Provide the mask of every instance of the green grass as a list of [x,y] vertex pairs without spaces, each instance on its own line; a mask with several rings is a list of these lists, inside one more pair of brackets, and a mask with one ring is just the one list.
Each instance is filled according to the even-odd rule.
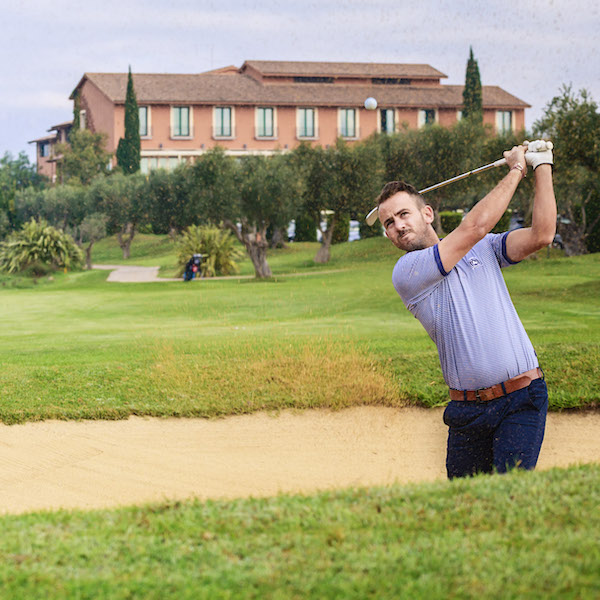
[[157,599],[283,598],[405,599],[591,599],[600,597],[600,465],[544,472],[514,472],[504,476],[480,476],[472,479],[415,486],[394,486],[297,496],[232,501],[178,502],[110,511],[42,513],[2,518],[0,542],[0,582],[2,598]]
[[[1,373],[0,419],[7,423],[54,418],[123,418],[129,415],[217,416],[287,408],[329,407],[334,409],[360,404],[399,406],[410,402],[432,407],[446,402],[447,395],[434,346],[418,322],[406,310],[390,284],[391,269],[398,255],[385,239],[372,239],[336,246],[324,273],[312,265],[315,244],[304,244],[273,252],[269,259],[275,275],[271,281],[233,280],[136,284],[107,284],[107,272],[61,273],[28,288],[0,287]],[[530,260],[504,271],[513,299],[547,373],[552,409],[598,406],[600,307],[600,254],[580,257]],[[151,262],[156,255],[168,262],[168,239],[147,239],[132,247],[132,263]],[[285,274],[310,273],[304,278]]]
[[[408,598],[412,599],[515,598],[588,599],[600,597],[600,465],[542,472],[521,473],[415,486],[394,486],[298,496],[231,501],[175,502],[109,511],[40,513],[0,517],[0,597],[4,600],[27,598],[185,599],[254,598]],[[312,264],[316,244],[297,244],[269,256],[275,278],[265,282],[239,279],[185,283],[107,284],[107,272],[62,273],[36,282],[13,278],[0,279],[0,386],[0,418],[7,423],[54,418],[123,418],[131,414],[215,417],[263,410],[368,404],[395,406],[412,403],[430,406],[445,403],[446,395],[434,345],[395,294],[389,277],[397,254],[387,241],[377,239],[335,246],[329,265]],[[598,406],[600,254],[566,259],[541,256],[504,271],[512,297],[546,369],[552,409]],[[137,236],[130,264],[161,265],[166,275],[173,266],[172,244],[166,237]],[[123,263],[113,239],[98,244],[95,263]],[[241,264],[241,273],[253,273],[248,260]],[[295,273],[311,273],[305,277],[287,277]]]

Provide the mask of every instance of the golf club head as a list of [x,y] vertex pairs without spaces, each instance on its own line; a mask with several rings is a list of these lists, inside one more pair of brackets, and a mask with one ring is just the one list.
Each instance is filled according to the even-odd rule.
[[369,212],[365,218],[366,223],[370,226],[374,225],[378,218],[378,207],[375,207]]

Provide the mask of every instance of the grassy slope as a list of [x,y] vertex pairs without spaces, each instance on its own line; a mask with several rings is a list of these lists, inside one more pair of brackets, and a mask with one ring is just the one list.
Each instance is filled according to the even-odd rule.
[[40,514],[1,518],[0,557],[0,583],[3,598],[111,598],[201,599],[236,598],[400,598],[429,600],[455,598],[521,598],[590,599],[600,597],[600,465],[539,473],[516,473],[416,486],[400,486],[256,500],[173,503],[113,511]]
[[[106,272],[59,274],[53,282],[23,290],[5,287],[0,295],[0,356],[2,360],[0,418],[7,423],[48,418],[121,418],[130,414],[215,416],[289,407],[327,406],[336,408],[357,404],[382,404],[397,406],[409,401],[430,405],[443,404],[447,398],[434,346],[415,319],[405,310],[390,284],[390,271],[397,254],[383,238],[336,246],[327,269],[340,269],[333,273],[314,273],[306,277],[285,277],[284,273],[306,271],[316,246],[309,244],[273,253],[271,262],[276,278],[272,281],[241,280],[136,284],[105,284]],[[583,257],[528,261],[505,272],[516,305],[547,372],[553,408],[597,405],[600,269],[600,254]]]

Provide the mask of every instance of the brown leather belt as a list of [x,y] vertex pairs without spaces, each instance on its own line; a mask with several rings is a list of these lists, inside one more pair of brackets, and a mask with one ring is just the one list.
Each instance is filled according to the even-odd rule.
[[489,401],[506,395],[529,386],[532,381],[539,378],[543,378],[543,371],[538,367],[506,381],[487,388],[471,391],[450,389],[450,399],[457,401]]

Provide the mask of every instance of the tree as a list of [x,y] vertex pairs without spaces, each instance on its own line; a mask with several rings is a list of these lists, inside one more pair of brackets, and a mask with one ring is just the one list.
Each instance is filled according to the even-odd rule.
[[45,187],[47,179],[37,173],[35,165],[30,163],[27,155],[22,151],[15,159],[8,151],[0,160],[0,236],[5,235],[9,229],[15,227],[15,202],[18,194],[27,189],[40,190]]
[[[314,259],[318,264],[328,262],[334,232],[338,221],[352,214],[361,217],[368,211],[381,187],[383,170],[380,148],[373,139],[350,146],[340,138],[335,146],[324,149],[317,146],[308,157],[310,162],[306,178],[304,206],[307,212],[316,220],[321,236],[321,245]],[[327,213],[328,219],[322,219]]]
[[554,177],[559,212],[562,216],[558,221],[558,232],[562,236],[566,255],[585,253],[589,249],[600,250],[592,244],[600,230],[600,115],[597,104],[586,90],[581,90],[578,95],[573,93],[571,86],[563,86],[561,93],[549,102],[542,117],[534,125],[535,136],[542,136],[553,141],[555,158]]
[[277,154],[269,157],[259,156],[250,156],[243,160],[240,169],[240,194],[236,219],[233,213],[230,218],[224,220],[224,225],[233,231],[237,238],[244,246],[252,261],[257,278],[271,277],[272,273],[267,261],[266,255],[269,244],[267,238],[267,230],[270,226],[277,228],[287,224],[292,219],[300,198],[300,183],[287,157],[283,155]]
[[69,234],[73,237],[77,245],[84,250],[85,254],[86,269],[92,270],[92,250],[94,243],[106,237],[107,229],[107,216],[101,213],[93,213],[85,216],[83,220],[73,228],[69,230]]
[[146,200],[147,196],[146,178],[140,174],[126,175],[116,173],[110,177],[96,179],[88,189],[90,213],[98,212],[107,216],[107,234],[115,234],[122,250],[124,259],[128,259],[130,255],[130,247],[139,226],[148,221]]
[[59,158],[57,166],[59,181],[64,184],[87,185],[98,175],[106,175],[109,171],[109,162],[111,158],[111,154],[105,151],[106,135],[102,133],[97,134],[85,129],[71,130],[69,143],[57,144],[56,153]]
[[[394,136],[382,136],[381,140],[386,180],[403,180],[413,185],[420,190],[482,165],[481,154],[485,138],[483,126],[470,120],[463,120],[450,128],[434,125],[418,130],[406,130]],[[440,210],[465,206],[465,199],[473,195],[473,190],[478,190],[481,183],[477,178],[469,178],[426,194],[426,200],[434,209],[436,218],[434,226],[439,236],[443,234],[439,217]]]
[[80,130],[81,126],[81,122],[80,93],[78,89],[74,94],[73,101],[74,99],[73,110],[73,121],[70,133],[69,134],[69,140],[72,133]]
[[467,64],[465,82],[463,93],[463,117],[471,119],[481,123],[483,118],[482,97],[482,89],[478,64],[474,57],[472,47],[470,47],[470,54]]
[[292,220],[299,202],[301,182],[287,155],[277,154],[269,157],[259,156],[250,156],[238,161],[226,155],[222,149],[216,148],[200,157],[192,167],[190,192],[201,222],[218,224],[232,231],[245,248],[252,261],[257,278],[272,277],[266,254],[268,247],[267,232],[268,226],[277,227]]
[[168,233],[173,238],[187,227],[198,223],[199,217],[193,206],[189,183],[191,172],[186,166],[181,165],[176,169],[170,172],[163,169],[152,170],[148,177],[147,194],[147,199],[149,206],[149,218],[154,233]]
[[131,67],[129,67],[126,97],[124,111],[124,138],[120,138],[116,153],[117,163],[124,173],[129,174],[139,171],[140,167],[140,158],[141,148],[139,118],[139,111],[134,88]]
[[53,226],[64,231],[75,226],[82,221],[86,214],[87,210],[85,203],[86,192],[82,186],[64,185],[58,185],[52,188],[42,189],[28,188],[17,194],[15,201],[15,221],[22,224],[32,219],[38,220],[43,219]]

